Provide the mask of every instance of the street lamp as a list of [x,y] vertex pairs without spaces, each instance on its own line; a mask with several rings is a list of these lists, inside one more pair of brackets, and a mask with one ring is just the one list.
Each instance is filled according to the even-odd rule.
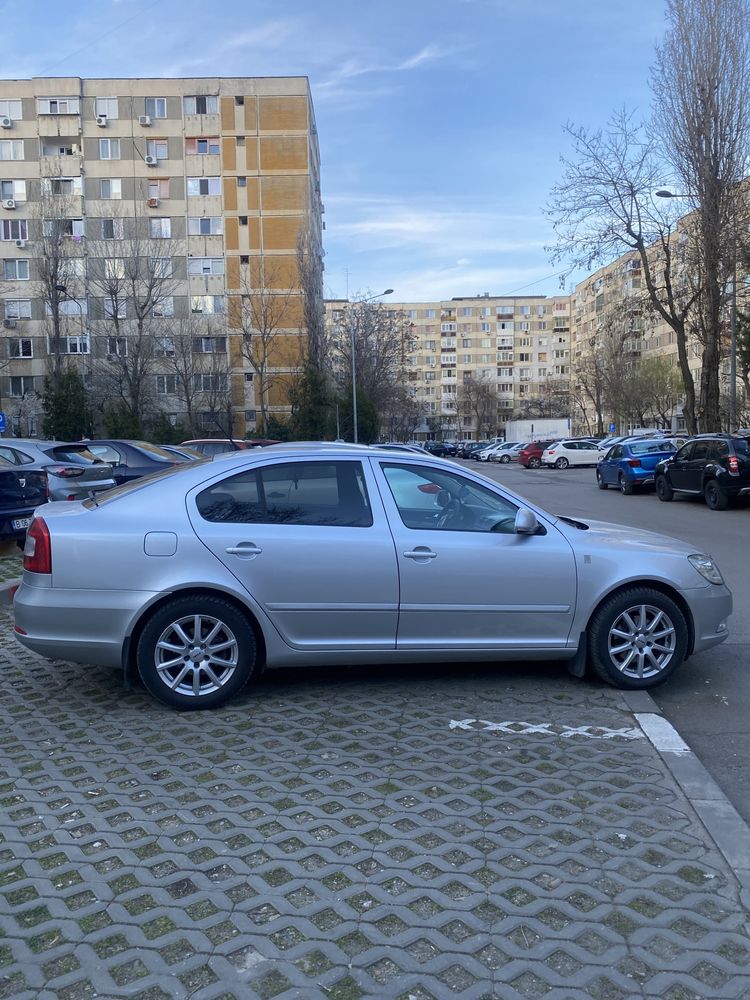
[[[736,296],[737,266],[737,198],[736,191],[733,200],[732,225],[732,288],[730,302],[730,372],[728,430],[732,432],[735,428],[736,422],[737,389],[737,301]],[[656,196],[662,198],[684,198],[689,196],[673,192],[667,189],[662,189],[655,192]]]
[[[355,444],[358,443],[358,423],[357,402],[356,379],[356,344],[354,328],[352,325],[350,333],[351,367],[352,389],[352,408],[353,430],[353,440]],[[384,296],[392,294],[394,290],[390,288],[380,293],[359,299],[358,303],[367,303]]]

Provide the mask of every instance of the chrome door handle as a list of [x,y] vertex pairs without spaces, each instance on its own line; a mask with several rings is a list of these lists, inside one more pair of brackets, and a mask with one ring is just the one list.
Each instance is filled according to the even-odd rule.
[[225,552],[229,554],[234,554],[242,556],[255,556],[262,553],[262,549],[253,543],[247,542],[242,542],[235,546],[226,547]]
[[428,548],[419,546],[417,548],[403,553],[404,557],[419,561],[428,561],[436,558],[437,554]]

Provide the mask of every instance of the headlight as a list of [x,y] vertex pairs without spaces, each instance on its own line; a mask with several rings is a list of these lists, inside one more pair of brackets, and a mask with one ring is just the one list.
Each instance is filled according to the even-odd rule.
[[710,556],[703,554],[692,554],[687,557],[696,570],[709,582],[713,584],[723,584],[723,577],[718,567],[714,561]]

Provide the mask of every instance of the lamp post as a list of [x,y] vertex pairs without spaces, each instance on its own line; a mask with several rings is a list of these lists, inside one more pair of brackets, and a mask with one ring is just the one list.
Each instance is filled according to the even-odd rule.
[[[356,378],[356,339],[353,325],[350,331],[351,367],[352,389],[352,408],[353,430],[353,442],[358,444],[358,424],[357,401]],[[394,290],[390,288],[380,293],[363,298],[358,300],[358,302],[364,304],[372,301],[383,296],[392,294]]]
[[[737,269],[737,196],[735,191],[732,206],[732,278],[730,304],[730,371],[728,429],[732,433],[736,424],[737,386],[737,305],[736,293]],[[656,196],[662,198],[683,198],[687,195],[675,193],[667,189],[662,189],[655,192]]]

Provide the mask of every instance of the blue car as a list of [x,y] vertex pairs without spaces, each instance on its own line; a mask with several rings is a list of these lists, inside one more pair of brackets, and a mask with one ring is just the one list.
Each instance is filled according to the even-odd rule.
[[648,485],[653,485],[655,468],[660,461],[671,456],[676,450],[675,445],[669,440],[662,438],[654,439],[641,438],[614,444],[599,462],[596,471],[598,489],[606,490],[610,485],[618,487],[624,495],[632,495],[635,489]]

